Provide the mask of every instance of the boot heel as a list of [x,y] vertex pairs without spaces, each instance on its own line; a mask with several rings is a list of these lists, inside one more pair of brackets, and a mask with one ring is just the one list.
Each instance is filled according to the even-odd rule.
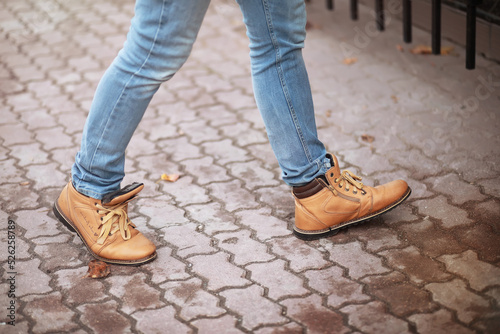
[[67,221],[64,217],[59,211],[55,202],[53,206],[53,211],[55,215],[62,224],[66,227],[72,232],[76,233],[76,231]]

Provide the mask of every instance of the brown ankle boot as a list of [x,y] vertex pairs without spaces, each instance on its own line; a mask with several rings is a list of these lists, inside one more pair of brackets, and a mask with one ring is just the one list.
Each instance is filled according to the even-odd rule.
[[361,178],[348,171],[340,172],[336,157],[331,155],[332,166],[325,175],[325,178],[321,177],[314,180],[304,187],[294,187],[293,194],[295,201],[295,221],[294,234],[301,239],[315,239],[336,234],[340,228],[365,221],[386,212],[402,203],[410,195],[411,190],[405,181],[397,180],[375,187],[366,186],[361,183]]
[[135,265],[145,263],[152,260],[156,257],[156,246],[138,231],[128,217],[128,202],[134,198],[143,188],[143,184],[134,183],[116,192],[105,196],[102,201],[80,194],[70,182],[65,187],[54,205],[54,213],[61,222],[72,231],[77,233],[93,256],[100,260],[111,263],[127,265]]

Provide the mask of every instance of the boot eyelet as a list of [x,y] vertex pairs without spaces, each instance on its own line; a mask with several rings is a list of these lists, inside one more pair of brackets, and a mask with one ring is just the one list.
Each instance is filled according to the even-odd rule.
[[342,185],[339,185],[339,188],[342,188]]
[[334,173],[330,173],[330,177],[333,177],[334,175]]

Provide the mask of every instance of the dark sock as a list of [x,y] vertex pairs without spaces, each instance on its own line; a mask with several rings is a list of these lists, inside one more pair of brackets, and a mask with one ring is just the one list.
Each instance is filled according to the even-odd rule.
[[317,179],[323,179],[327,185],[328,182],[323,174],[306,185],[298,187],[293,187],[293,192],[296,197],[300,199],[306,198],[311,196],[317,193],[323,189],[324,188],[324,184]]

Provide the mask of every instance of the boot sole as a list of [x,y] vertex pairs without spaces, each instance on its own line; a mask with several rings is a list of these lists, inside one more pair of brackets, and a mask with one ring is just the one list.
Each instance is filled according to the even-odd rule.
[[293,231],[294,235],[300,239],[305,240],[315,240],[326,237],[332,236],[338,233],[342,229],[352,225],[355,225],[366,222],[372,219],[393,209],[399,205],[407,199],[411,193],[411,188],[408,187],[408,189],[402,197],[388,206],[378,211],[354,220],[352,220],[327,228],[329,229],[310,231],[304,230],[294,227]]
[[128,261],[124,260],[112,260],[101,257],[93,252],[85,240],[81,235],[78,230],[67,217],[63,214],[58,205],[56,201],[53,206],[53,211],[55,215],[62,224],[72,232],[76,233],[93,257],[104,262],[114,264],[123,265],[136,266],[144,264],[149,262],[155,259],[157,255],[156,251],[149,256],[141,259]]

